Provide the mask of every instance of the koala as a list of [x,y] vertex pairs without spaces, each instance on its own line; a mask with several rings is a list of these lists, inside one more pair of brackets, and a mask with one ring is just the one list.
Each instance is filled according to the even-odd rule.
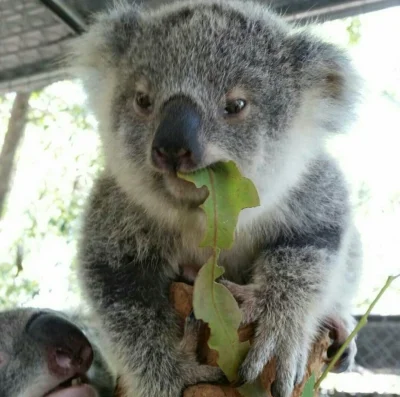
[[113,397],[116,386],[116,377],[106,362],[97,345],[89,341],[76,315],[67,316],[63,313],[50,310],[42,310],[31,308],[23,308],[0,312],[0,397]]
[[220,369],[201,364],[183,349],[176,314],[169,300],[169,285],[179,276],[182,263],[199,269],[211,255],[210,248],[199,248],[206,226],[206,217],[200,207],[209,193],[178,177],[179,173],[194,172],[224,161],[233,161],[244,176],[252,180],[259,194],[261,206],[243,210],[239,216],[233,248],[221,253],[220,264],[225,270],[223,282],[245,286],[247,292],[241,305],[245,317],[249,312],[256,325],[254,343],[239,369],[236,384],[255,381],[265,365],[273,356],[276,360],[277,375],[272,388],[273,397],[288,397],[304,376],[309,349],[326,318],[339,318],[345,330],[352,330],[351,302],[356,291],[361,269],[361,247],[354,223],[345,176],[326,149],[326,140],[334,134],[345,132],[354,120],[361,87],[358,75],[345,51],[325,41],[304,28],[289,25],[269,9],[257,3],[226,0],[175,1],[159,8],[147,9],[133,4],[120,4],[98,16],[86,33],[74,41],[69,59],[71,70],[82,81],[90,107],[96,117],[105,160],[104,168],[95,181],[84,214],[78,253],[80,283],[87,302],[100,318],[107,345],[131,395],[142,397],[177,397],[189,384],[226,382]]

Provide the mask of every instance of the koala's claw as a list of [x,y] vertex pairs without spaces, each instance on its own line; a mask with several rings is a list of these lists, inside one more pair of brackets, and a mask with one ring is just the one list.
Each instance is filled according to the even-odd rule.
[[242,377],[238,376],[236,380],[230,383],[230,386],[234,388],[239,388],[245,384],[246,382]]
[[280,397],[279,392],[279,386],[278,386],[276,381],[274,381],[271,385],[271,395],[274,397]]
[[212,366],[204,365],[200,365],[200,369],[204,370],[205,375],[206,375],[204,379],[199,381],[210,383],[212,383],[225,385],[229,384],[229,381],[224,373],[220,368]]
[[195,316],[194,311],[195,310],[191,310],[188,316],[186,317],[185,322],[185,326],[199,326],[200,322]]
[[271,388],[271,393],[272,397],[287,397],[291,395],[293,391],[295,385],[289,381],[286,380],[281,378],[278,378],[272,383]]
[[302,350],[299,356],[299,358],[297,362],[297,369],[295,378],[294,382],[294,386],[296,386],[301,383],[302,383],[306,374],[308,359],[308,350],[307,348]]
[[[265,329],[259,325],[251,348],[246,358],[239,369],[239,379],[249,382],[254,382],[261,373],[268,362],[274,357],[276,364],[276,378],[274,384],[274,390],[273,397],[290,397],[295,386],[302,382],[305,374],[308,356],[308,339],[305,337],[298,338],[299,334],[288,330],[284,334],[282,331],[278,334],[267,326]],[[261,324],[268,324],[268,321],[262,321]]]
[[274,381],[271,386],[271,393],[272,397],[284,397],[286,392],[285,389],[287,388],[286,385],[281,386],[280,382],[276,381]]

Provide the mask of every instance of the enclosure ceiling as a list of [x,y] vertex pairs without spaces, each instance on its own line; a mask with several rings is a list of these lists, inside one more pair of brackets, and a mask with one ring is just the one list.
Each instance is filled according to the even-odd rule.
[[[66,43],[85,30],[89,15],[103,8],[112,1],[104,0],[0,0],[0,92],[30,90],[35,89],[50,83],[67,77],[66,71],[57,66],[57,61],[62,55],[66,47]],[[288,19],[304,21],[309,20],[325,20],[345,17],[400,5],[400,0],[270,0],[269,3]],[[141,2],[152,6],[169,0],[145,0]]]

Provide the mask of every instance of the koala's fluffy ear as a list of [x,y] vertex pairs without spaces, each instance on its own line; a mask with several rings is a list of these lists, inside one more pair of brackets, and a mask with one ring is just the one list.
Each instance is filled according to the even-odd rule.
[[323,120],[323,127],[333,132],[340,132],[344,131],[349,123],[354,119],[356,107],[360,100],[361,94],[362,81],[346,52],[333,44],[327,43],[307,33],[299,33],[291,36],[289,40],[295,68],[298,74],[299,80],[303,89],[315,98],[320,112],[324,115]]
[[139,15],[139,8],[124,3],[120,3],[110,12],[100,13],[93,18],[93,22],[87,32],[72,42],[70,47],[68,63],[72,69],[78,70],[82,73],[82,69],[102,69],[115,65],[129,48],[129,43],[135,36],[137,30]]

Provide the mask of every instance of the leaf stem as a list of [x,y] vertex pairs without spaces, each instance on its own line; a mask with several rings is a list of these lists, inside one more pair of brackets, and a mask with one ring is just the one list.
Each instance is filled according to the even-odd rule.
[[355,328],[348,337],[344,343],[337,352],[332,360],[318,380],[315,385],[314,390],[318,390],[322,382],[340,358],[342,354],[355,336],[367,323],[369,315],[377,303],[385,292],[389,287],[393,281],[400,277],[400,274],[394,276],[389,276],[386,282],[370,305],[365,313],[360,320]]

